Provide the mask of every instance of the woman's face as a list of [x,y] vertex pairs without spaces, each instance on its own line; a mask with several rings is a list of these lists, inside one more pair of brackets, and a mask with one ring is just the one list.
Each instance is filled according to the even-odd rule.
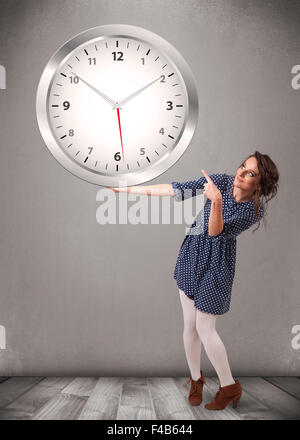
[[259,186],[260,178],[256,157],[250,157],[244,162],[240,166],[237,170],[234,181],[234,186],[238,187],[244,190],[249,191],[249,193],[253,193]]

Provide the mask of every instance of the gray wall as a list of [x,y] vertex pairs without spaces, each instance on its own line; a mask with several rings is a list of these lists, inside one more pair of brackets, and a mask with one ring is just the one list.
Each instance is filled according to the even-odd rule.
[[[99,225],[96,219],[98,186],[82,181],[63,169],[47,150],[39,133],[35,112],[36,90],[41,73],[53,52],[70,37],[88,28],[103,24],[118,23],[137,25],[156,32],[177,47],[191,67],[197,82],[200,106],[198,126],[190,147],[176,164],[149,184],[188,180],[200,177],[202,167],[209,173],[222,172],[234,174],[241,160],[256,149],[271,156],[280,170],[280,188],[277,197],[269,203],[266,225],[253,234],[248,230],[238,238],[237,268],[230,312],[217,318],[217,328],[227,349],[233,375],[300,375],[300,349],[293,339],[300,323],[299,276],[299,125],[300,91],[291,87],[291,67],[300,63],[299,31],[300,1],[200,0],[114,1],[96,0],[1,0],[0,5],[0,64],[6,67],[8,89],[0,91],[1,172],[0,245],[0,324],[6,328],[6,349],[0,350],[0,375],[152,375],[171,376],[188,374],[182,339],[183,319],[177,286],[173,278],[173,272],[186,225]],[[207,375],[216,375],[203,348],[202,367]]]

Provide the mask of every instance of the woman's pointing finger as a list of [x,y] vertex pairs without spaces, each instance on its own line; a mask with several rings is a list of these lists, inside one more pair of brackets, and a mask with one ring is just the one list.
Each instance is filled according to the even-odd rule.
[[208,175],[205,170],[201,169],[203,170],[201,170],[208,182],[212,180],[211,179]]

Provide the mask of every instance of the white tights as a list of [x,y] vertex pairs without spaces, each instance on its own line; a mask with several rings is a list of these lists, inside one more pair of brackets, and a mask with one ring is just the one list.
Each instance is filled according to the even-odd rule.
[[188,297],[183,291],[179,289],[180,299],[182,305],[184,321],[183,340],[187,360],[193,381],[199,379],[200,375],[200,364],[201,346],[203,342],[206,353],[216,372],[220,382],[220,386],[223,387],[235,383],[232,376],[225,347],[215,328],[215,324],[217,315],[206,313],[195,308],[193,300]]

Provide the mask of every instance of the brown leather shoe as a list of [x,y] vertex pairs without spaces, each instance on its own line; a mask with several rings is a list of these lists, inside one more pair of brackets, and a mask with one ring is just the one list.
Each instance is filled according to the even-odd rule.
[[188,399],[190,404],[194,406],[200,405],[202,401],[202,392],[204,383],[206,383],[202,370],[201,371],[201,377],[196,381],[193,380],[191,376],[187,382],[187,383],[191,382],[191,386]]
[[213,401],[209,403],[205,404],[205,408],[212,410],[223,410],[231,401],[233,402],[232,407],[236,408],[240,398],[242,394],[242,388],[240,382],[237,380],[235,380],[235,383],[222,387],[219,386],[219,390],[217,392]]

